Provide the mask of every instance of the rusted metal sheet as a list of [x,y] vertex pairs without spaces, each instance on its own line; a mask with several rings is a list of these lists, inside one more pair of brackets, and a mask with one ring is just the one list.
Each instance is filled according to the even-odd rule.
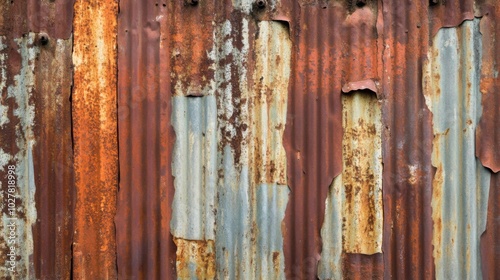
[[481,84],[480,88],[482,95],[483,115],[480,121],[476,135],[476,154],[480,159],[483,165],[489,168],[497,174],[500,170],[500,133],[496,132],[498,129],[498,120],[500,117],[500,113],[498,109],[500,105],[500,96],[496,93],[500,92],[499,72],[500,56],[500,40],[498,39],[499,29],[500,8],[497,1],[491,0],[484,3],[480,8],[482,17],[480,29],[483,35],[482,39],[483,43],[483,56],[481,72]]
[[33,148],[33,155],[36,191],[35,196],[35,203],[37,210],[37,219],[33,229],[35,275],[37,279],[67,279],[71,276],[73,225],[74,191],[73,152],[70,96],[72,83],[72,54],[73,46],[71,38],[66,40],[49,38],[45,45],[41,44],[43,35],[37,34],[35,44],[40,44],[40,49],[35,64],[35,84],[34,91],[35,123],[33,133],[36,139]]
[[118,105],[119,159],[120,180],[117,204],[117,213],[115,218],[116,228],[117,267],[119,279],[176,279],[176,248],[170,231],[171,211],[174,188],[171,163],[175,137],[171,123],[172,108],[171,96],[174,92],[171,86],[172,32],[173,5],[184,5],[184,1],[135,1],[121,0],[118,18]]
[[[339,279],[498,278],[499,245],[498,174],[499,168],[498,129],[498,28],[496,22],[500,9],[494,0],[400,1],[246,0],[104,1],[76,1],[73,19],[73,1],[14,1],[0,3],[0,90],[0,168],[1,177],[12,163],[20,180],[19,235],[23,237],[18,273],[24,278],[213,279]],[[0,245],[5,247],[8,225],[3,223]],[[71,93],[71,60],[74,65],[74,86]],[[2,200],[8,191],[2,176]]]
[[[287,151],[289,184],[291,189],[290,202],[285,219],[287,230],[285,237],[285,249],[287,278],[311,279],[316,276],[317,264],[320,258],[321,246],[320,229],[322,225],[328,189],[334,177],[342,172],[342,115],[341,94],[343,85],[354,82],[378,78],[377,38],[376,27],[378,9],[376,1],[371,1],[367,5],[357,6],[349,1],[300,1],[300,7],[295,6],[290,13],[283,8],[282,14],[290,14],[291,26],[294,31],[295,54],[292,64],[293,77],[289,94],[288,122],[285,132],[285,146]],[[308,225],[304,230],[303,223]]]
[[73,277],[80,279],[89,278],[116,278],[116,251],[114,219],[116,210],[116,197],[118,178],[117,118],[116,99],[117,92],[116,79],[117,72],[116,57],[116,34],[118,3],[114,0],[106,1],[76,1],[75,6],[73,59],[74,69],[74,84],[72,96],[72,105],[75,177],[76,194],[74,239],[73,246]]
[[[69,278],[71,270],[71,260],[73,188],[70,97],[72,77],[71,63],[72,43],[71,34],[72,24],[72,2],[26,1],[3,1],[0,5],[0,36],[1,40],[0,63],[0,156],[2,196],[0,204],[5,218],[9,218],[9,198],[15,200],[14,220],[10,219],[6,225],[2,222],[2,238],[0,242],[2,250],[0,277],[7,279],[42,279]],[[14,173],[15,180],[9,180],[9,170]],[[14,189],[9,187],[9,181],[13,182]]]
[[479,242],[486,226],[486,215],[490,182],[490,173],[475,156],[474,152],[476,127],[482,114],[480,86],[480,79],[482,52],[481,35],[479,29],[479,19],[472,21],[466,21],[456,28],[440,29],[434,39],[427,58],[428,62],[424,64],[424,92],[426,103],[433,115],[433,128],[434,134],[432,158],[432,164],[437,169],[433,181],[432,207],[434,259],[437,279],[482,279]]
[[44,33],[48,34],[51,38],[62,39],[70,39],[72,30],[73,8],[75,0],[11,0],[9,1],[3,1],[0,5],[0,34],[13,36],[17,38],[29,32]]
[[382,9],[381,21],[378,30],[383,42],[381,52],[383,65],[382,90],[382,119],[384,128],[382,142],[384,170],[383,174],[384,236],[383,244],[384,268],[384,278],[409,279],[425,278],[430,279],[434,277],[432,238],[431,200],[432,192],[432,168],[431,164],[432,136],[431,114],[426,106],[422,89],[421,59],[426,55],[430,36],[429,20],[426,16],[429,11],[429,1],[390,1],[383,1]]

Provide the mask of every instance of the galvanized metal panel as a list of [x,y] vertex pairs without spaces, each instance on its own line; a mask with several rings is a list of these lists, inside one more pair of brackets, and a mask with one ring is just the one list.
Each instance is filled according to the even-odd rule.
[[476,127],[482,114],[481,95],[479,90],[482,53],[481,35],[479,29],[479,19],[472,21],[465,21],[460,27],[441,29],[433,40],[433,44],[428,55],[429,62],[424,65],[424,91],[427,105],[433,114],[433,126],[434,134],[432,162],[437,169],[433,182],[432,211],[434,226],[433,239],[436,279],[482,279],[479,240],[486,227],[486,216],[490,179],[490,173],[475,156],[474,152]]
[[116,196],[118,181],[117,113],[116,104],[116,17],[118,10],[118,3],[113,0],[107,1],[77,1],[75,5],[73,62],[74,66],[74,83],[72,99],[72,105],[76,196],[75,215],[75,231],[73,247],[73,278],[116,278],[116,251],[114,217],[116,210]]

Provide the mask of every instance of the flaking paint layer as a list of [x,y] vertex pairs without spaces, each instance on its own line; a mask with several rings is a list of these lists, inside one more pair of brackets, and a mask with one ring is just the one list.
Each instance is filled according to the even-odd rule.
[[[35,117],[34,91],[36,78],[35,71],[35,61],[40,50],[35,43],[36,33],[29,33],[19,38],[11,38],[4,36],[0,37],[0,49],[2,97],[0,101],[2,105],[8,107],[7,114],[8,119],[1,128],[0,146],[2,150],[2,165],[0,166],[1,180],[2,224],[0,228],[2,234],[0,238],[0,245],[4,253],[0,258],[2,265],[0,269],[0,275],[13,279],[19,278],[28,279],[35,279],[33,257],[33,240],[32,227],[38,217],[35,204],[35,196],[36,190],[33,163],[33,146],[36,142],[33,132]],[[14,166],[15,176],[15,193],[9,193],[7,177],[9,166]],[[14,262],[10,264],[11,258],[7,254],[12,252],[10,247],[14,247]],[[12,213],[8,207],[8,203],[15,203],[14,207],[10,207]],[[11,229],[15,234],[11,235]]]
[[434,259],[437,279],[482,279],[480,248],[480,237],[485,230],[490,180],[490,172],[480,164],[474,153],[476,128],[482,113],[481,94],[479,89],[482,53],[481,35],[479,31],[479,18],[472,21],[466,21],[456,28],[445,28],[438,31],[428,55],[428,61],[424,67],[424,92],[427,104],[433,115],[433,129],[434,133],[432,163],[436,170],[433,182],[432,205]]
[[375,95],[368,91],[356,91],[342,95],[343,140],[343,172],[333,180],[326,203],[325,221],[321,230],[322,244],[321,258],[318,267],[318,275],[320,279],[341,279],[345,276],[343,272],[343,254],[348,253],[371,255],[372,254],[381,253],[383,217],[382,204],[382,183],[381,114],[380,105]]

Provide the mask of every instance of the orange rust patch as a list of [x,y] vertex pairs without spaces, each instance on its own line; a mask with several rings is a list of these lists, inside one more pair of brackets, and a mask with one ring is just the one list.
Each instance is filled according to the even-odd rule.
[[116,92],[116,31],[117,1],[84,1],[80,0],[75,3],[73,60],[74,68],[73,115],[74,131],[75,165],[76,204],[75,209],[75,232],[73,250],[74,261],[73,274],[76,279],[93,279],[104,278],[113,279],[117,278],[116,263],[116,252],[114,218],[116,210],[116,195],[118,179]]

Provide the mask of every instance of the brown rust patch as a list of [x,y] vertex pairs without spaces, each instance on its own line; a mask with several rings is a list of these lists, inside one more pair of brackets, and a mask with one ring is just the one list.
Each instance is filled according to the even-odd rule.
[[114,217],[116,210],[116,195],[118,179],[116,95],[116,19],[118,8],[117,1],[112,0],[100,1],[86,1],[78,0],[75,4],[73,62],[74,66],[73,117],[74,131],[76,203],[75,214],[75,232],[73,248],[74,258],[73,275],[75,279],[102,278],[117,278]]
[[381,252],[382,238],[382,173],[381,150],[381,117],[380,106],[375,95],[365,92],[356,92],[342,96],[343,110],[343,127],[344,131],[343,142],[343,153],[344,169],[342,175],[342,183],[344,187],[345,201],[343,208],[343,247],[345,252],[352,253],[372,254]]
[[[188,240],[178,238],[174,238],[174,241],[177,247],[176,260],[177,275],[178,279],[214,279],[216,274],[215,259],[215,245],[213,240],[204,241]],[[197,268],[193,271],[191,268]]]

